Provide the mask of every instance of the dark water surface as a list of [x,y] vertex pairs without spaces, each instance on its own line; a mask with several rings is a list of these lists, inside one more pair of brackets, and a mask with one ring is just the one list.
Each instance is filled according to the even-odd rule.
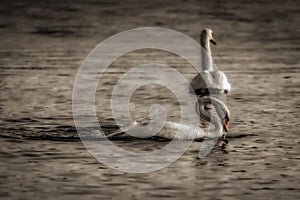
[[[0,160],[0,196],[4,199],[99,199],[163,199],[224,199],[277,198],[300,199],[299,143],[300,79],[299,52],[300,36],[299,24],[299,1],[209,1],[177,1],[172,3],[156,1],[132,1],[120,3],[113,1],[91,1],[72,1],[69,5],[57,0],[50,3],[35,1],[14,1],[2,3],[0,7],[0,92],[0,139],[1,143]],[[226,73],[232,85],[232,92],[226,99],[232,115],[229,143],[224,150],[217,147],[204,159],[197,158],[201,142],[194,142],[186,153],[178,160],[166,168],[155,172],[143,174],[130,174],[111,169],[100,163],[88,153],[78,138],[74,125],[72,114],[72,92],[74,79],[81,62],[96,45],[108,37],[129,29],[144,26],[158,26],[177,30],[197,40],[202,29],[208,27],[213,29],[219,44],[211,49],[218,68]],[[192,78],[195,72],[181,59],[169,53],[140,51],[124,56],[114,62],[101,82],[102,86],[97,89],[97,112],[99,120],[107,132],[117,129],[110,113],[110,92],[119,77],[131,67],[147,62],[164,63],[176,69],[187,77]],[[137,92],[132,114],[137,117],[146,114],[149,105],[160,102],[175,115],[178,107],[171,93],[166,93],[164,88],[151,87]],[[143,140],[114,141],[117,145],[134,150],[153,149],[159,148],[166,142]],[[149,91],[147,98],[143,96]]]

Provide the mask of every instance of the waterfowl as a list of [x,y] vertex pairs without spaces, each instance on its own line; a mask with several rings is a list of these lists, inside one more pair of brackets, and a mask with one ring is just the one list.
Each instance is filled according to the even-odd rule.
[[[197,106],[196,111],[200,117],[213,125],[213,127],[201,127],[200,122],[198,126],[188,124],[184,124],[168,121],[166,121],[162,129],[154,136],[167,139],[175,139],[186,140],[208,138],[215,138],[227,135],[228,129],[228,122],[230,119],[230,113],[228,109],[224,103],[218,99],[214,97],[210,96],[207,96],[199,98]],[[126,134],[126,130],[127,131],[138,128],[141,130],[143,130],[143,126],[147,126],[148,124],[146,117],[145,120],[141,119],[135,122],[129,127],[121,129],[107,135],[108,138],[110,138]],[[147,131],[139,131],[139,132],[143,138],[153,136],[151,133]],[[208,112],[205,108],[206,104],[209,104],[213,106],[216,112]]]
[[229,93],[231,89],[231,85],[230,85],[226,76],[222,71],[217,70],[216,71],[214,66],[213,65],[213,61],[211,51],[211,47],[210,45],[211,43],[215,45],[217,44],[213,34],[212,30],[208,28],[206,28],[201,32],[200,39],[200,43],[202,48],[201,51],[202,66],[203,72],[199,73],[191,82],[191,87],[194,91],[196,95],[205,96],[203,95],[216,94],[225,94]]

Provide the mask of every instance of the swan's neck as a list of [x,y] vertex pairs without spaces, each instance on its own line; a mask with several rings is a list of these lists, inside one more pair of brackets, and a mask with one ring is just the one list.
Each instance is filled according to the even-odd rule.
[[201,35],[201,45],[202,47],[201,52],[202,62],[203,70],[213,71],[211,70],[213,70],[212,63],[212,58],[211,54],[210,43],[209,39],[206,34],[205,35]]
[[213,112],[211,110],[209,112],[204,109],[204,104],[202,104],[199,109],[200,109],[200,111],[202,119],[207,120],[205,121],[211,122],[214,126],[214,128],[210,129],[208,129],[209,135],[213,136],[211,137],[216,137],[224,135],[223,134],[223,125],[221,121],[217,116],[210,112]]
[[219,137],[223,135],[223,126],[220,120],[219,120],[214,116],[212,116],[210,121],[214,126],[214,128],[213,129],[209,129],[208,132],[209,132],[211,136]]

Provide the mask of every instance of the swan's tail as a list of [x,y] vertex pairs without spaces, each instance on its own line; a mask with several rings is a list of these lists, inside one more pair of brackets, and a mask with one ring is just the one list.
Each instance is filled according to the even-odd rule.
[[118,136],[123,134],[127,131],[121,130],[123,129],[119,129],[111,133],[109,133],[106,135],[108,139],[109,138],[110,138]]

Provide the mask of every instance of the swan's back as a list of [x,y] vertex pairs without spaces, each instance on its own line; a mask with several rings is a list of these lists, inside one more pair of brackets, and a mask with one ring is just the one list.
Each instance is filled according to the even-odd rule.
[[208,136],[208,133],[199,127],[197,126],[191,125],[187,125],[174,122],[166,122],[164,128],[155,136],[164,137],[162,138],[174,139],[172,138],[183,140],[187,140],[203,138]]
[[[163,138],[168,139],[189,140],[198,139],[202,139],[206,137],[217,137],[219,136],[214,133],[210,133],[207,128],[203,128],[189,124],[179,124],[181,123],[167,121],[166,123],[165,121],[164,127],[154,135],[151,133],[147,131],[141,131],[139,136],[143,138],[152,137],[154,136]],[[148,125],[135,122],[129,127],[121,130],[121,129],[118,130],[113,133],[106,135],[109,137],[114,137],[119,135],[128,136],[127,131],[131,129],[136,129],[135,125],[136,126],[142,127]],[[148,133],[149,135],[146,134]]]

